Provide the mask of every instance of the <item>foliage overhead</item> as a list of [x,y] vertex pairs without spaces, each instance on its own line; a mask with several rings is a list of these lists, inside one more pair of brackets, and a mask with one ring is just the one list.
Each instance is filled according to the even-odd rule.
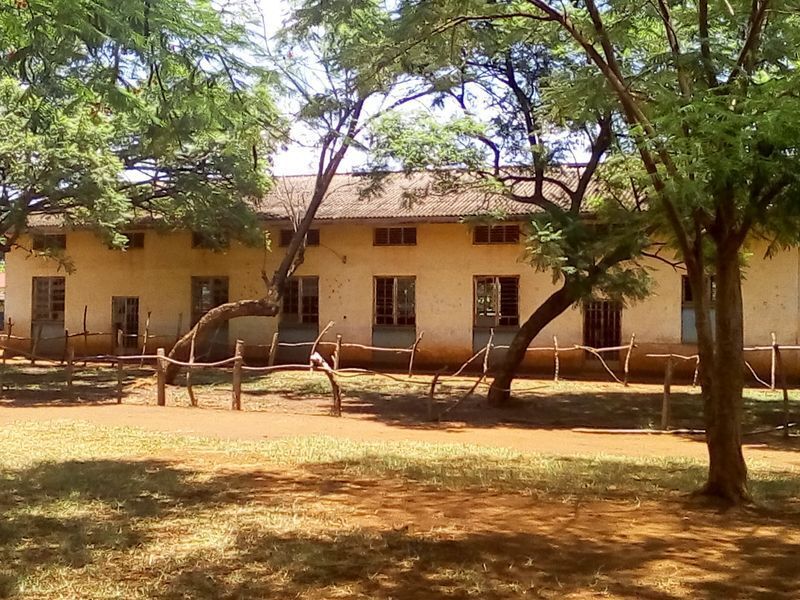
[[20,0],[0,5],[0,226],[7,247],[13,244],[30,215],[55,215],[71,223],[94,226],[114,243],[123,243],[119,230],[134,217],[148,216],[165,225],[190,227],[220,241],[228,233],[255,238],[255,217],[246,200],[259,197],[268,187],[269,156],[284,126],[271,97],[272,75],[247,63],[252,51],[245,28],[236,15],[219,10],[206,0]]

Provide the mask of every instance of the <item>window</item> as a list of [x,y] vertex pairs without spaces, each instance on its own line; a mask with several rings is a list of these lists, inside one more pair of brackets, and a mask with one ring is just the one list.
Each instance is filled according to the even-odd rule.
[[[681,336],[682,343],[691,344],[697,343],[698,336],[696,328],[694,295],[688,276],[682,276]],[[708,279],[708,286],[705,293],[710,307],[711,326],[714,327],[716,294],[715,278],[711,275]]]
[[228,248],[230,240],[226,233],[222,233],[213,235],[197,232],[192,232],[192,248],[209,249],[221,249]]
[[476,226],[473,231],[473,244],[515,244],[519,242],[520,234],[520,228],[517,223],[512,225]]
[[373,245],[379,246],[416,245],[417,237],[417,231],[416,227],[379,227],[374,229],[374,236]]
[[375,277],[375,325],[382,326],[415,326],[416,322],[415,303],[415,277]]
[[519,294],[519,277],[481,276],[475,278],[474,286],[475,302],[475,326],[480,327],[517,326],[519,322],[518,298]]
[[127,241],[125,247],[127,249],[139,249],[144,248],[145,236],[145,232],[131,232],[123,234]]
[[34,234],[32,237],[32,244],[33,250],[39,251],[58,250],[66,250],[66,234]]
[[112,326],[116,336],[114,343],[118,347],[131,349],[138,347],[139,315],[139,297],[118,297],[116,296],[112,298],[112,311],[113,321]]
[[309,324],[318,325],[319,319],[319,284],[318,277],[293,277],[288,279],[283,301],[281,319],[281,324]]
[[[293,229],[281,229],[279,239],[279,247],[286,247],[290,244],[295,232]],[[320,246],[320,234],[319,229],[310,229],[306,235],[306,246]]]
[[192,327],[196,324],[205,313],[215,307],[228,302],[228,277],[192,277],[191,281]]
[[592,348],[609,348],[621,345],[621,323],[622,305],[617,301],[588,301],[584,306],[584,329],[583,336],[585,345]]
[[33,277],[32,284],[33,289],[32,308],[32,321],[51,321],[64,322],[65,304],[65,277]]

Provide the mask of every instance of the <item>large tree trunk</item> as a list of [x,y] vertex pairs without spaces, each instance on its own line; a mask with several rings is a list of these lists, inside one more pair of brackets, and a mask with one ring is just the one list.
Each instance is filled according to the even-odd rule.
[[[255,300],[243,300],[224,304],[214,308],[205,313],[195,326],[176,342],[169,354],[170,358],[185,362],[189,357],[193,337],[197,336],[195,340],[196,345],[203,342],[207,333],[213,329],[213,325],[235,318],[249,316],[276,316],[279,311],[279,303],[269,296],[264,298]],[[172,384],[180,371],[180,367],[170,362],[166,368],[166,382]]]
[[492,405],[503,405],[509,401],[511,384],[521,363],[525,357],[528,346],[541,330],[570,307],[576,300],[574,294],[569,292],[566,284],[550,296],[540,305],[520,328],[513,339],[501,365],[488,392],[488,403]]
[[743,410],[744,360],[743,309],[741,289],[741,271],[737,244],[718,244],[715,262],[717,295],[714,346],[714,354],[703,391],[705,407],[706,434],[709,456],[709,468],[708,479],[701,493],[729,504],[739,504],[750,499],[747,486],[747,470],[742,450],[742,431],[741,427]]

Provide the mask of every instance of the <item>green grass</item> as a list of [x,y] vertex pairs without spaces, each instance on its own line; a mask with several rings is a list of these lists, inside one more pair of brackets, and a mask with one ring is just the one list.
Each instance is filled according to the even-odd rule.
[[[396,522],[371,519],[377,509],[413,510],[428,490],[467,506],[476,495],[504,493],[537,498],[531,506],[609,500],[635,505],[640,500],[669,498],[698,486],[705,472],[702,464],[689,460],[527,455],[509,450],[461,445],[433,445],[409,442],[365,443],[325,437],[304,437],[263,441],[227,441],[58,421],[17,423],[3,428],[0,438],[0,597],[63,599],[160,598],[164,599],[317,598],[512,598],[534,587],[559,598],[570,585],[582,591],[605,581],[596,567],[584,574],[573,569],[554,582],[543,565],[554,571],[564,567],[553,560],[551,546],[565,543],[556,537],[544,545],[535,538],[517,539],[514,534],[485,532],[466,535],[458,519],[419,532],[396,528]],[[771,472],[765,465],[752,465],[753,489],[759,501],[782,504],[800,494],[798,473]],[[586,542],[562,551],[584,553]],[[525,543],[527,556],[519,555],[519,543]],[[505,500],[493,497],[500,511]]]

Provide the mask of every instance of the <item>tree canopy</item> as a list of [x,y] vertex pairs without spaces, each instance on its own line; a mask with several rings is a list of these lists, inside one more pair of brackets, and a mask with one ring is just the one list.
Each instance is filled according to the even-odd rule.
[[20,0],[0,6],[0,227],[6,248],[13,244],[31,215],[56,215],[71,223],[94,226],[114,243],[123,243],[119,231],[134,215],[151,217],[166,226],[179,225],[206,233],[212,241],[221,241],[228,233],[252,239],[257,235],[253,213],[247,202],[265,192],[269,184],[268,164],[275,143],[283,137],[284,126],[273,101],[271,73],[251,64],[252,47],[242,20],[235,14],[218,10],[209,0],[35,0]]

